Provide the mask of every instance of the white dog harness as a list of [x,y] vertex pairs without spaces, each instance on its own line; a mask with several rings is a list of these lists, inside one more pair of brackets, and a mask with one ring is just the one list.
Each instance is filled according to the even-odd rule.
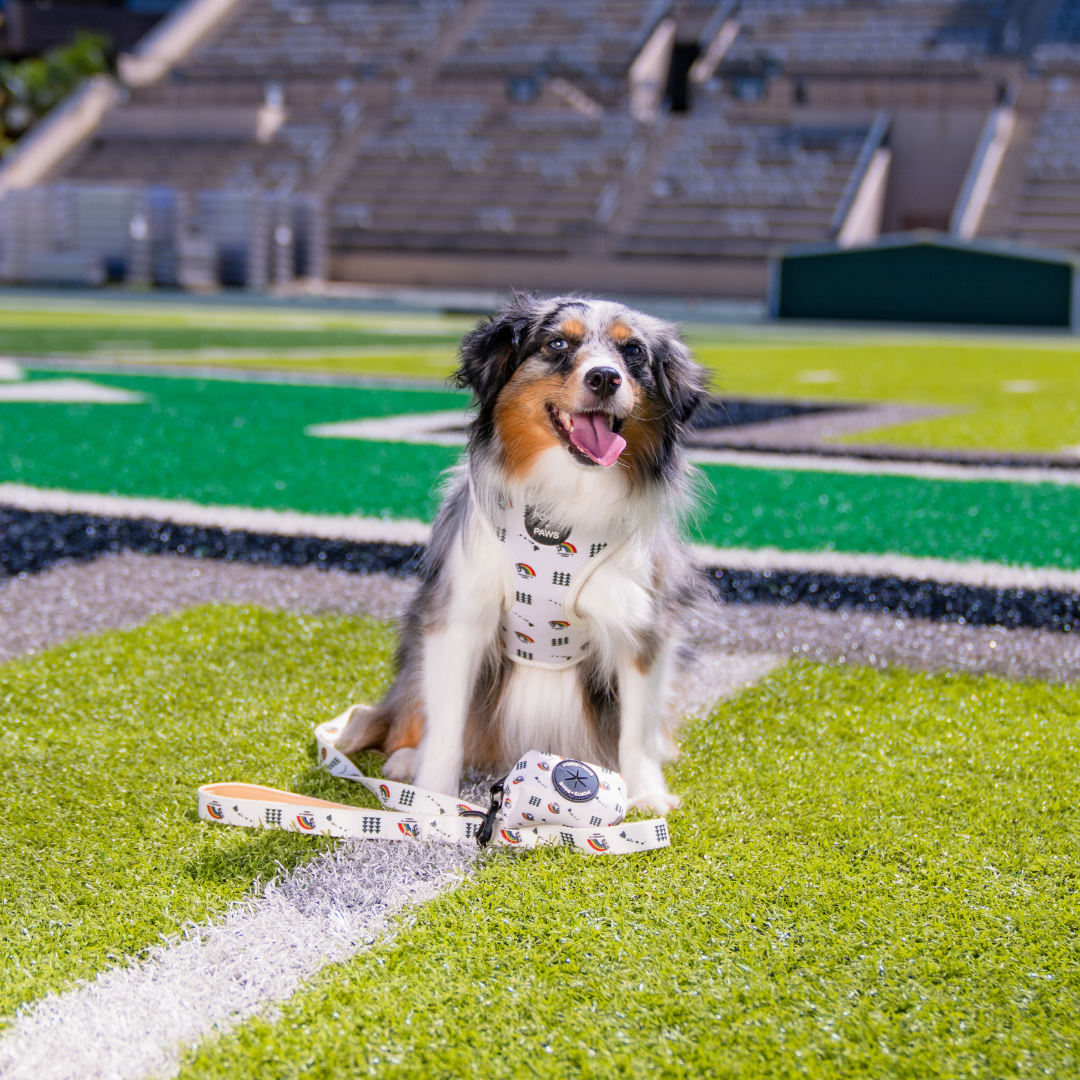
[[545,519],[530,505],[515,507],[508,497],[493,528],[497,539],[504,547],[504,600],[500,631],[504,654],[519,664],[557,670],[574,666],[588,654],[589,642],[587,626],[574,609],[579,592],[591,573],[619,547],[602,534],[592,534]]
[[358,782],[374,794],[384,809],[376,810],[346,805],[252,784],[215,782],[198,788],[198,816],[205,821],[258,829],[274,829],[338,838],[461,843],[478,839],[485,823],[489,826],[490,842],[498,846],[533,848],[543,845],[566,845],[586,854],[625,854],[670,846],[667,823],[662,817],[625,823],[626,790],[622,777],[598,766],[533,751],[525,756],[497,788],[503,795],[490,810],[448,796],[390,780],[365,776],[334,746],[356,705],[340,716],[314,728],[319,765],[337,777]]

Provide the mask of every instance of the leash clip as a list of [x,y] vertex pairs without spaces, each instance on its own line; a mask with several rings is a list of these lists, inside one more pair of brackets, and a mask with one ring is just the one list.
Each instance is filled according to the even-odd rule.
[[495,819],[501,807],[501,801],[498,797],[504,790],[504,779],[491,786],[491,804],[486,812],[474,810],[460,810],[459,815],[463,817],[474,817],[482,819],[483,823],[477,831],[476,837],[479,847],[484,848],[491,841],[494,831]]

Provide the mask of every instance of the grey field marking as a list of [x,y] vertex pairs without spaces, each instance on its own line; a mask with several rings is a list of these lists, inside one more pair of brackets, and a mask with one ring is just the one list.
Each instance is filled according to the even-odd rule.
[[[61,564],[39,574],[0,580],[0,660],[39,650],[78,635],[137,625],[150,617],[209,602],[227,601],[311,612],[328,611],[392,618],[403,611],[416,586],[410,579],[309,568],[269,567],[165,555],[146,556],[125,552],[86,563]],[[829,662],[903,666],[920,670],[953,669],[1066,682],[1080,678],[1080,638],[1047,630],[980,627],[857,611],[830,612],[806,606],[717,604],[707,607],[696,625],[698,664],[687,675],[685,707],[692,711],[713,692],[738,684],[746,663],[756,668],[760,657],[797,655]],[[723,657],[722,671],[714,661]]]
[[979,627],[862,611],[831,612],[802,605],[722,604],[710,609],[696,624],[698,648],[704,653],[797,657],[823,662],[843,662],[880,668],[893,666],[931,672],[949,670],[978,674],[992,674],[1016,680],[1037,679],[1063,683],[1080,681],[1080,639],[1077,635],[1030,628]]
[[885,404],[865,407],[840,407],[829,411],[731,427],[719,427],[692,433],[691,443],[695,448],[735,446],[768,446],[780,448],[811,447],[827,439],[950,415],[959,410],[953,408]]
[[427,901],[461,880],[475,857],[472,850],[456,846],[369,841],[344,843],[232,908],[220,923],[191,927],[187,937],[155,950],[148,959],[107,970],[88,983],[61,995],[51,994],[20,1012],[11,1028],[0,1035],[0,1076],[7,1080],[124,1080],[177,1075],[186,1048],[290,997],[320,966],[352,956],[385,934],[389,918],[406,905]]
[[[233,1027],[248,1017],[290,997],[321,965],[355,954],[385,934],[388,919],[405,905],[429,900],[470,873],[474,851],[450,846],[372,842],[346,843],[232,908],[221,922],[192,929],[187,938],[153,951],[148,959],[109,969],[87,984],[26,1007],[0,1037],[0,1076],[6,1080],[132,1080],[177,1074],[186,1048]],[[150,617],[212,600],[231,600],[306,611],[339,611],[387,617],[399,613],[416,586],[409,580],[308,569],[286,569],[126,553],[86,563],[61,565],[37,575],[11,579],[0,586],[0,657],[10,657],[87,633],[136,624]],[[770,671],[782,658],[759,649],[749,657],[705,648],[681,685],[680,709],[698,713]],[[490,782],[472,775],[462,795],[480,799]]]
[[0,580],[0,660],[49,647],[71,637],[138,625],[152,616],[166,614],[203,603],[225,601],[254,604],[275,609],[340,612],[390,618],[402,611],[415,586],[411,581],[384,575],[367,575],[311,568],[281,568],[172,556],[146,556],[127,552],[90,561],[60,564],[38,574]]

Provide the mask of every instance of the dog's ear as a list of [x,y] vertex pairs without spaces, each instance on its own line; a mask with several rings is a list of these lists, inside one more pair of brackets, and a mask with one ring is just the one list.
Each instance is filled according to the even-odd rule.
[[480,403],[490,401],[513,375],[521,361],[521,348],[528,336],[531,324],[530,310],[534,302],[531,297],[516,297],[494,317],[486,317],[471,331],[463,337],[460,348],[460,364],[452,379],[457,387],[472,389]]
[[704,370],[691,357],[688,349],[673,332],[665,338],[653,351],[653,374],[662,398],[670,406],[672,419],[679,425],[686,424],[706,393],[706,379]]

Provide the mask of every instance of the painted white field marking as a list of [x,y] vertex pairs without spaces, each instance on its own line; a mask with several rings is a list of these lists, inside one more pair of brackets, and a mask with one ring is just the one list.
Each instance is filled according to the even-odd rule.
[[[388,918],[405,905],[425,902],[461,881],[472,870],[475,848],[438,844],[365,842],[344,843],[265,889],[262,895],[233,906],[221,924],[192,928],[187,938],[153,951],[149,959],[108,970],[75,990],[49,996],[21,1010],[0,1038],[0,1076],[5,1080],[128,1080],[177,1075],[185,1050],[209,1037],[228,1030],[269,1005],[285,1001],[322,965],[352,956],[385,934]],[[709,653],[701,653],[680,686],[679,707],[688,714],[704,714],[718,702],[765,676],[785,658],[776,656]],[[464,799],[485,794],[491,778],[475,793],[462,789]]]
[[326,963],[343,960],[370,945],[385,932],[388,918],[405,904],[425,902],[460,881],[471,865],[476,849],[434,844],[398,844],[370,842],[342,845],[230,910],[221,924],[193,928],[187,938],[155,951],[148,960],[108,970],[75,990],[49,996],[21,1011],[0,1038],[0,1076],[7,1080],[130,1080],[178,1073],[184,1048],[230,1028],[266,1006],[290,998],[304,980]]
[[313,437],[430,444],[449,446],[465,445],[467,441],[467,427],[473,417],[466,410],[448,410],[436,413],[397,415],[391,417],[309,425],[304,433]]
[[19,380],[23,378],[23,372],[19,365],[14,361],[5,357],[0,357],[0,380],[9,381]]
[[995,482],[1025,484],[1053,484],[1065,486],[1080,486],[1080,469],[1068,468],[948,464],[944,463],[851,458],[809,454],[781,454],[764,452],[715,450],[690,450],[688,456],[692,463],[700,465],[721,465],[777,471],[804,471],[839,474],[904,476],[917,479],[972,482]]
[[[0,483],[0,505],[32,511],[78,513],[109,518],[144,519],[234,531],[370,543],[425,545],[430,538],[431,526],[421,521],[326,515],[220,506],[204,506],[190,502],[89,494]],[[894,577],[915,581],[923,580],[998,588],[1053,589],[1080,593],[1080,571],[1021,567],[981,562],[958,562],[942,559],[888,554],[880,555],[831,551],[786,551],[768,546],[757,549],[692,546],[698,565],[736,569],[769,570]]]
[[776,653],[730,653],[695,649],[694,655],[686,670],[681,672],[675,692],[678,714],[688,716],[705,716],[722,700],[733,696],[741,690],[759,681],[789,658]]
[[403,544],[425,544],[430,536],[431,526],[412,519],[389,520],[347,515],[314,515],[289,511],[261,510],[224,506],[206,506],[187,501],[99,495],[0,483],[0,505],[32,511],[87,514],[113,518],[148,519],[179,524],[276,535],[315,537],[327,540],[346,540]]
[[695,562],[702,566],[738,570],[770,571],[892,577],[910,581],[929,581],[994,588],[1048,589],[1080,593],[1080,571],[1021,567],[975,561],[960,563],[942,559],[885,554],[879,555],[829,551],[784,551],[770,546],[758,549],[736,548],[717,548],[704,545],[692,545]]
[[0,384],[0,403],[32,402],[38,403],[138,404],[146,401],[143,394],[105,386],[81,379],[73,378],[24,382],[11,382]]

